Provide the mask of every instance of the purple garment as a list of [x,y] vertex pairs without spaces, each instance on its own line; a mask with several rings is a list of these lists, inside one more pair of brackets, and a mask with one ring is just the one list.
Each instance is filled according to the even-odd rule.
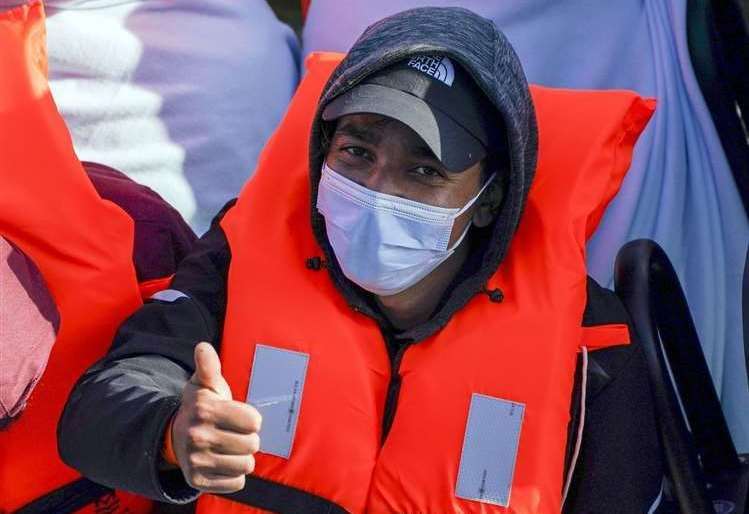
[[177,211],[152,190],[131,180],[124,174],[112,168],[97,163],[83,162],[84,167],[95,188],[101,197],[120,206],[135,222],[134,262],[138,281],[144,281],[172,275],[180,261],[188,254],[197,237]]
[[[22,411],[28,398],[44,371],[54,343],[59,322],[59,313],[38,269],[19,249],[0,237],[0,428]],[[172,275],[180,261],[190,250],[196,239],[195,235],[176,210],[148,188],[134,182],[121,173],[111,168],[93,163],[83,163],[89,177],[100,196],[120,206],[135,222],[134,262],[138,280],[143,281]]]
[[494,21],[516,48],[530,82],[556,87],[605,89],[626,88],[658,99],[658,110],[636,146],[631,170],[588,247],[589,273],[604,285],[612,286],[613,262],[620,247],[629,240],[645,237],[656,240],[666,250],[683,284],[703,347],[737,447],[744,452],[749,451],[749,394],[741,331],[741,278],[749,237],[749,224],[717,134],[693,72],[686,41],[686,0],[624,0],[612,3],[589,0],[529,0],[518,2],[411,0],[350,1],[344,10],[338,0],[314,0],[311,4],[303,36],[304,54],[317,50],[346,51],[366,26],[394,12],[425,5],[464,6]]
[[45,370],[59,325],[59,316],[53,300],[36,266],[17,248],[0,236],[0,429],[23,410],[30,394]]

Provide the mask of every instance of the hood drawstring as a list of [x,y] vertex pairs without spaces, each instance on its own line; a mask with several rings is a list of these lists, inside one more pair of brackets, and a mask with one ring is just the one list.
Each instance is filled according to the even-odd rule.
[[487,295],[490,301],[494,303],[499,303],[503,302],[504,298],[504,294],[500,288],[496,288],[489,290],[484,286],[481,292]]
[[317,271],[321,270],[323,268],[327,267],[327,262],[322,259],[322,258],[318,256],[314,256],[306,259],[305,264],[306,268],[310,270]]

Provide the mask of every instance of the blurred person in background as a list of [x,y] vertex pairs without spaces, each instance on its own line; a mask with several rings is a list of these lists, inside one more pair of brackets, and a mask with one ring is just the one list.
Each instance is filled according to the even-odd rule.
[[253,170],[258,154],[281,117],[298,81],[299,44],[291,29],[279,21],[265,1],[209,0],[47,0],[50,84],[56,102],[70,130],[78,157],[115,167],[138,182],[152,188],[174,206],[198,233],[202,233],[221,206],[236,194]]
[[196,237],[177,211],[151,190],[107,166],[80,162],[74,153],[69,134],[50,95],[47,81],[46,42],[42,2],[36,1],[14,6],[0,3],[0,47],[4,63],[0,79],[0,289],[0,512],[40,512],[94,514],[144,514],[152,511],[152,501],[87,480],[59,459],[56,442],[56,426],[66,397],[83,370],[106,352],[115,327],[154,290],[165,286]]

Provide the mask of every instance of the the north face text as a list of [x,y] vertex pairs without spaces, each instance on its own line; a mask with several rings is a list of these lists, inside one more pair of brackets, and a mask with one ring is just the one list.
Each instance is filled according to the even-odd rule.
[[413,57],[408,61],[408,66],[412,67],[451,87],[454,79],[454,70],[453,65],[449,58],[442,56],[434,56],[425,55]]

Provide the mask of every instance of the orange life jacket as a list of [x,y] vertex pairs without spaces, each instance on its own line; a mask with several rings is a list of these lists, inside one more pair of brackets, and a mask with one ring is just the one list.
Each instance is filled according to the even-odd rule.
[[[565,450],[576,359],[580,346],[598,347],[629,342],[626,325],[582,329],[581,322],[586,302],[585,243],[628,168],[633,144],[652,113],[652,105],[631,93],[585,93],[532,87],[540,134],[539,165],[520,225],[505,260],[486,286],[504,291],[505,301],[493,304],[485,295],[477,295],[435,335],[406,349],[394,373],[378,324],[350,308],[327,274],[306,269],[307,258],[322,254],[311,229],[307,151],[311,123],[323,85],[342,56],[334,54],[312,55],[307,61],[307,74],[280,126],[263,153],[256,172],[222,222],[232,254],[228,278],[228,304],[221,348],[222,369],[236,399],[246,400],[259,344],[308,355],[306,374],[289,411],[298,409],[298,421],[289,458],[271,455],[260,450],[245,489],[227,498],[205,495],[199,500],[198,514],[272,512],[406,514],[485,513],[559,513],[561,506]],[[474,393],[525,405],[508,507],[457,497],[456,490],[469,408]],[[397,407],[391,429],[382,442],[385,399],[393,378],[400,380]]]
[[101,487],[93,498],[84,490],[90,482],[80,480],[80,474],[63,463],[58,455],[56,440],[56,426],[68,395],[79,376],[107,351],[116,327],[141,304],[133,262],[133,221],[117,206],[99,197],[75,155],[67,128],[58,113],[47,87],[44,14],[40,1],[0,14],[0,47],[4,53],[0,78],[0,234],[21,249],[37,266],[56,304],[60,317],[59,331],[45,371],[20,417],[0,432],[0,512],[144,513],[151,511],[151,501]]

